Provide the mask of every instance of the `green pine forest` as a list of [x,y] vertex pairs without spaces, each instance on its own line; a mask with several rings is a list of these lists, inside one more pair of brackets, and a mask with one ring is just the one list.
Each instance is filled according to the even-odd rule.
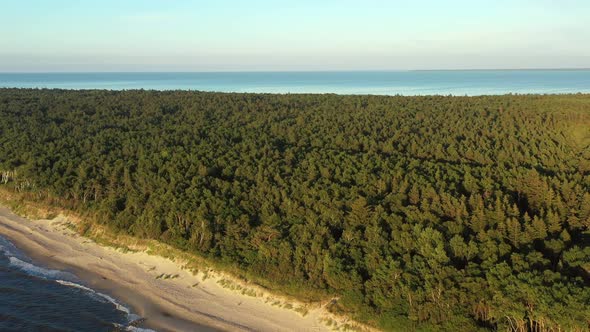
[[157,240],[259,277],[274,287],[304,299],[337,299],[329,309],[385,330],[432,331],[589,331],[590,320],[590,95],[518,95],[463,97],[439,96],[372,96],[235,94],[182,91],[142,91],[0,89],[0,187],[95,217],[91,220],[116,232]]

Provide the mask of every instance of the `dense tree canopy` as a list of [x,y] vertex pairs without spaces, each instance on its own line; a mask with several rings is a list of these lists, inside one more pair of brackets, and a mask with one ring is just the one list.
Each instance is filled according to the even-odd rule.
[[236,266],[281,285],[294,285],[339,296],[333,308],[386,329],[448,330],[509,329],[516,331],[589,330],[590,318],[590,101],[589,95],[444,97],[230,94],[169,91],[85,91],[1,89],[0,94],[0,167],[2,183],[13,189],[57,198],[69,208],[96,213],[96,221],[138,237],[152,238]]

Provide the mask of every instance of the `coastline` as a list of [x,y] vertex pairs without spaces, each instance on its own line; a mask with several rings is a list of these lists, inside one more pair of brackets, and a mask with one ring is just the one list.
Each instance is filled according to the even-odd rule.
[[333,94],[353,96],[383,95],[388,96],[472,96],[522,94],[565,94],[590,93],[590,69],[583,68],[545,69],[541,68],[513,69],[463,69],[397,70],[270,71],[172,72],[45,72],[8,72],[0,73],[0,88],[15,89],[107,90],[114,91],[134,90],[177,91],[196,91],[213,93],[280,94]]
[[226,280],[219,276],[208,276],[207,272],[194,274],[183,268],[180,264],[159,256],[151,255],[144,251],[126,251],[100,245],[88,238],[80,236],[69,227],[69,221],[61,215],[53,219],[30,220],[16,215],[5,206],[0,205],[0,232],[30,257],[50,268],[72,272],[82,280],[85,285],[97,291],[109,294],[131,307],[134,313],[146,319],[140,326],[161,331],[214,331],[218,330],[233,331],[327,331],[328,327],[322,324],[323,308],[311,308],[303,315],[293,310],[274,305],[264,296],[249,296],[222,286],[220,282]]

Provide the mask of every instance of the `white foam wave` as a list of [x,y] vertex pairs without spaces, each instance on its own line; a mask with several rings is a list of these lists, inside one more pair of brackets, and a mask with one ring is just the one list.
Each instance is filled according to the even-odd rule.
[[14,244],[7,239],[1,236],[0,237],[0,252],[2,252],[5,256],[9,257],[14,256],[21,256],[20,253]]
[[156,332],[155,330],[144,328],[142,328],[134,326],[127,326],[126,329],[127,331],[134,332]]
[[157,332],[157,331],[150,329],[146,328],[142,328],[130,325],[126,326],[119,324],[114,324],[115,327],[122,330],[133,332]]
[[88,287],[72,282],[58,279],[56,282],[65,286],[76,288],[84,291],[90,296],[95,299],[104,303],[109,303],[115,306],[116,310],[123,312],[127,315],[127,322],[131,323],[141,319],[142,317],[138,315],[131,313],[130,309],[120,303],[110,296],[96,291]]
[[129,318],[133,320],[139,319],[139,316],[130,313],[130,309],[122,305],[113,298],[108,295],[98,292],[92,289],[82,285],[72,282],[64,280],[57,280],[55,281],[63,285],[80,289],[85,291],[94,297],[104,302],[109,302],[114,305],[116,309],[127,314],[132,317]]
[[67,272],[45,268],[32,264],[27,256],[22,253],[14,244],[4,237],[0,236],[0,250],[8,259],[10,265],[30,275],[46,279],[54,279],[58,278],[63,279],[76,279],[73,275]]
[[47,279],[66,278],[70,278],[71,276],[69,273],[62,271],[43,268],[22,260],[14,256],[10,256],[9,259],[10,264],[26,273],[34,276],[43,278]]
[[[84,291],[90,296],[95,299],[104,303],[109,303],[113,305],[118,310],[126,314],[127,316],[127,322],[131,323],[141,319],[141,316],[131,313],[130,309],[120,303],[110,296],[96,291],[88,287],[72,282],[58,279],[56,282],[65,286],[76,288]],[[126,328],[132,327],[131,325]]]
[[[78,280],[75,276],[67,272],[63,271],[44,268],[25,261],[29,259],[25,255],[21,254],[17,247],[12,244],[8,239],[0,236],[0,252],[4,254],[9,260],[10,265],[30,275],[46,279],[53,279],[58,283],[62,285],[76,288],[82,290],[95,299],[104,303],[110,303],[118,310],[126,314],[128,324],[142,319],[141,316],[131,313],[130,309],[121,304],[108,295],[96,291],[90,288],[74,282],[63,279]],[[153,330],[142,328],[130,325],[127,326],[115,324],[118,327],[123,328],[127,331],[136,332],[157,332]]]

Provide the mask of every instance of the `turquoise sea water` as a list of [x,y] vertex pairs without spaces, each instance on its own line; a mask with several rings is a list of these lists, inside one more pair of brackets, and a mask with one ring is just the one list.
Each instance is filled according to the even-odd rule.
[[82,89],[121,89],[190,90],[230,92],[276,93],[315,93],[405,95],[462,95],[550,93],[590,93],[590,70],[475,70],[473,71],[381,71],[359,72],[227,72],[205,73],[188,72],[182,73],[0,73],[0,87]]

